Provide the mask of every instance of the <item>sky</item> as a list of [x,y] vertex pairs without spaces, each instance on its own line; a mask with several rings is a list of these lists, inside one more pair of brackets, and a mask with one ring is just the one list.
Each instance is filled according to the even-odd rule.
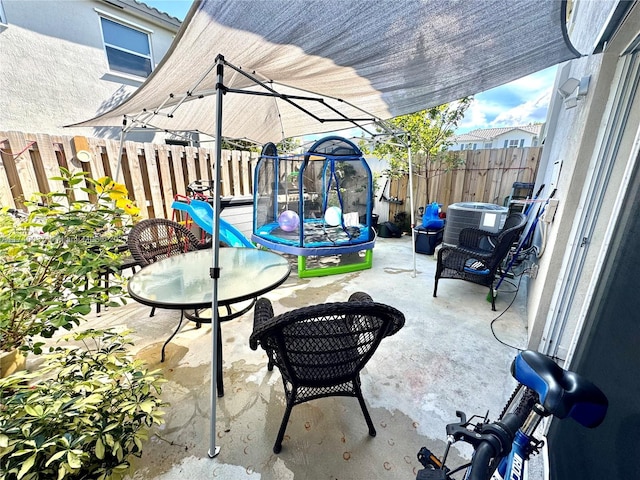
[[474,95],[474,99],[456,133],[464,133],[475,129],[527,125],[533,123],[540,123],[545,121],[557,67],[554,66],[493,89]]
[[183,20],[187,13],[193,2],[190,0],[140,0],[145,4],[179,19]]
[[[557,67],[554,66],[493,89],[474,95],[474,101],[466,112],[465,117],[456,130],[456,134],[466,133],[471,130],[489,128],[527,125],[533,123],[540,123],[545,121],[555,75]],[[177,18],[183,20],[191,5],[192,0],[141,0],[146,4]]]

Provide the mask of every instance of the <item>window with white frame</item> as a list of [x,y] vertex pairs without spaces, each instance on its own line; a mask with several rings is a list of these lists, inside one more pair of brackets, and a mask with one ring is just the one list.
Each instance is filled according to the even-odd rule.
[[483,148],[486,149],[491,149],[492,147],[492,143],[490,142],[486,143],[485,142]]
[[134,28],[104,17],[100,17],[101,23],[103,38],[110,70],[146,78],[152,72],[152,61],[149,34],[141,30]]
[[505,143],[505,147],[510,148],[518,148],[519,144],[520,141],[517,139],[513,140],[509,140],[508,147],[506,144],[506,140]]
[[532,140],[532,145],[533,147],[537,147],[538,145],[538,137],[536,136],[534,136]]

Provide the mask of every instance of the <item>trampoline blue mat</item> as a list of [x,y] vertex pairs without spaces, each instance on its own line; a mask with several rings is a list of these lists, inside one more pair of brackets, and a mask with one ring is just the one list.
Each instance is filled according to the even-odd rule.
[[304,236],[303,245],[300,245],[299,229],[289,232],[282,230],[277,222],[273,222],[262,226],[257,229],[256,236],[260,237],[273,243],[297,247],[312,248],[353,245],[370,242],[368,226],[362,224],[357,227],[357,231],[353,231],[351,239],[341,226],[335,227],[326,226],[321,219],[310,219],[304,221]]

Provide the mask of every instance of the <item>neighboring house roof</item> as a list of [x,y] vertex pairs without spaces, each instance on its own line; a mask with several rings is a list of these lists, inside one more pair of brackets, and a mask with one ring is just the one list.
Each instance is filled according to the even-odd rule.
[[511,127],[494,128],[486,129],[477,129],[454,137],[453,139],[454,143],[461,143],[477,141],[491,141],[500,136],[506,133],[509,133],[515,130],[520,130],[533,135],[540,135],[543,124],[535,124],[533,125]]

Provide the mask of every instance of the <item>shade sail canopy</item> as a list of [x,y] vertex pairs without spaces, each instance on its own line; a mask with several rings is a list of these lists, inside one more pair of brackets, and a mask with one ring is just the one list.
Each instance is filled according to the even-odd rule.
[[[194,2],[168,54],[144,84],[127,100],[115,108],[76,126],[118,126],[126,116],[131,122],[173,131],[199,131],[213,135],[216,130],[215,100],[216,78],[215,58],[222,54],[229,67],[224,70],[224,88],[229,89],[224,98],[223,137],[246,138],[261,143],[312,133],[333,131],[421,110],[483,91],[578,56],[567,38],[565,24],[565,2],[557,0],[402,0],[384,1],[362,0],[204,0]],[[267,93],[270,89],[277,90],[279,97],[241,94],[234,91]],[[282,98],[288,95],[318,99]]]

